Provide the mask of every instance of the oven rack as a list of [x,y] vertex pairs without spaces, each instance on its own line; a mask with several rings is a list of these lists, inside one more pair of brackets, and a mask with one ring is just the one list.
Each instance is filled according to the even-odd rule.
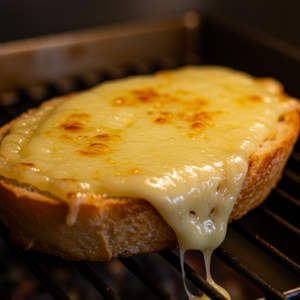
[[[134,63],[122,65],[110,65],[108,69],[100,67],[99,71],[87,72],[83,74],[74,74],[70,77],[48,82],[42,84],[33,80],[32,85],[20,81],[16,89],[6,91],[4,86],[0,98],[0,119],[1,125],[16,117],[29,108],[38,106],[45,99],[88,88],[100,82],[123,77],[128,75],[147,74],[166,68],[176,68],[191,63],[203,64],[212,63],[221,64],[244,70],[258,76],[264,76],[268,74],[281,80],[290,92],[296,96],[300,96],[300,90],[296,79],[300,69],[300,56],[297,51],[280,42],[232,22],[218,17],[206,16],[201,19],[201,31],[194,13],[184,17],[185,21],[188,25],[183,39],[186,43],[181,53],[166,53],[162,56],[158,55],[159,59],[148,58]],[[296,253],[299,253],[300,223],[297,217],[300,211],[300,196],[299,192],[300,176],[300,144],[298,142],[283,174],[283,178],[264,204],[241,220],[232,222],[229,228],[283,266],[297,277],[300,277],[300,260]],[[300,299],[300,279],[297,287],[284,291],[280,291],[269,283],[248,265],[229,251],[220,246],[213,254],[257,288],[266,297],[261,299]],[[36,251],[24,251],[10,244],[7,240],[9,232],[1,223],[0,230],[1,237],[41,283],[54,299],[72,299],[41,264]],[[135,275],[152,292],[149,299],[176,299],[149,272],[145,267],[138,263],[136,258],[124,258],[120,257],[116,259]],[[102,299],[121,299],[119,295],[106,284],[96,270],[100,266],[87,262],[65,262],[76,268],[91,284],[101,295]],[[190,281],[213,299],[225,299],[206,282],[201,276],[185,263],[186,276]],[[279,240],[284,238],[284,246],[274,237],[269,238],[268,234],[258,228],[256,222],[258,216],[273,226],[280,229],[281,235]],[[179,258],[173,251],[161,251],[158,255],[180,272]],[[0,281],[0,299],[13,299],[9,293],[4,283]],[[51,259],[49,255],[42,255],[43,260]],[[286,245],[290,245],[294,249],[290,250]],[[253,64],[254,59],[260,63]],[[180,28],[177,21],[176,29]]]

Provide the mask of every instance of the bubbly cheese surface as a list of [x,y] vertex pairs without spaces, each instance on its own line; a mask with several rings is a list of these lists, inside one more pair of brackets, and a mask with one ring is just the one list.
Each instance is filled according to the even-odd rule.
[[76,208],[82,201],[101,201],[104,197],[119,196],[143,198],[153,204],[177,234],[182,253],[189,249],[211,251],[221,244],[225,236],[228,219],[242,186],[248,167],[248,158],[268,136],[281,114],[291,109],[291,104],[265,88],[259,81],[243,73],[220,67],[187,67],[174,71],[163,71],[151,76],[132,77],[102,84],[88,91],[73,95],[66,99],[56,99],[46,103],[37,111],[19,119],[12,127],[9,135],[4,138],[0,150],[0,174],[45,190],[69,203],[70,211],[67,220],[70,225],[75,222]]

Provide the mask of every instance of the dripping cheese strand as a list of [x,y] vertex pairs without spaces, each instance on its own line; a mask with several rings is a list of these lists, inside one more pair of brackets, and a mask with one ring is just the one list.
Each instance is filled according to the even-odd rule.
[[[207,282],[213,286],[216,290],[229,300],[231,299],[230,295],[229,294],[225,289],[218,285],[214,282],[211,276],[210,270],[211,260],[212,251],[205,251],[203,252],[206,271],[206,278]],[[186,275],[184,267],[184,256],[186,251],[185,250],[181,248],[180,251],[180,258],[182,274],[183,278],[183,282],[185,290],[188,296],[189,300],[193,299],[200,300],[210,300],[210,298],[205,294],[204,294],[200,297],[192,294],[188,289],[187,285],[186,284]]]

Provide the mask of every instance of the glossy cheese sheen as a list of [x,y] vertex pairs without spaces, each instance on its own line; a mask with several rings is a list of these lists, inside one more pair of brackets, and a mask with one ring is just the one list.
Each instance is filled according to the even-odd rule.
[[4,176],[28,183],[42,190],[46,190],[70,204],[69,224],[75,223],[76,209],[81,201],[99,201],[108,196],[136,197],[145,199],[154,205],[177,234],[181,250],[196,249],[207,251],[215,249],[224,239],[229,215],[241,189],[248,168],[248,158],[271,132],[274,125],[282,113],[291,109],[292,104],[271,93],[258,81],[243,73],[220,67],[187,67],[174,71],[163,71],[151,76],[132,77],[103,84],[89,91],[74,95],[67,99],[59,99],[46,103],[36,112],[17,121],[3,141],[0,150],[0,173]]

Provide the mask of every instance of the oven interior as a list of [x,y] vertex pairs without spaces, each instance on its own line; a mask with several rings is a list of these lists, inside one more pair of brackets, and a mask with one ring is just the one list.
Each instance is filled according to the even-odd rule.
[[[0,44],[0,120],[1,126],[30,108],[36,107],[43,101],[52,97],[89,88],[104,81],[139,74],[150,74],[158,70],[174,68],[189,64],[219,64],[242,70],[259,77],[274,77],[281,81],[289,94],[300,98],[300,51],[282,42],[246,26],[222,17],[189,12],[182,15],[115,25],[87,30]],[[225,242],[214,252],[212,260],[212,274],[216,282],[226,288],[234,299],[300,299],[300,218],[300,144],[297,143],[283,174],[282,180],[263,204],[243,218],[230,224]],[[1,224],[0,229],[0,299],[87,299],[187,299],[183,286],[177,251],[168,251],[125,258],[119,257],[107,262],[71,262],[49,255],[30,250],[25,252],[10,244],[6,239],[10,231]],[[204,292],[213,299],[225,299],[206,283],[202,254],[191,250],[185,257],[188,287],[195,293]]]

